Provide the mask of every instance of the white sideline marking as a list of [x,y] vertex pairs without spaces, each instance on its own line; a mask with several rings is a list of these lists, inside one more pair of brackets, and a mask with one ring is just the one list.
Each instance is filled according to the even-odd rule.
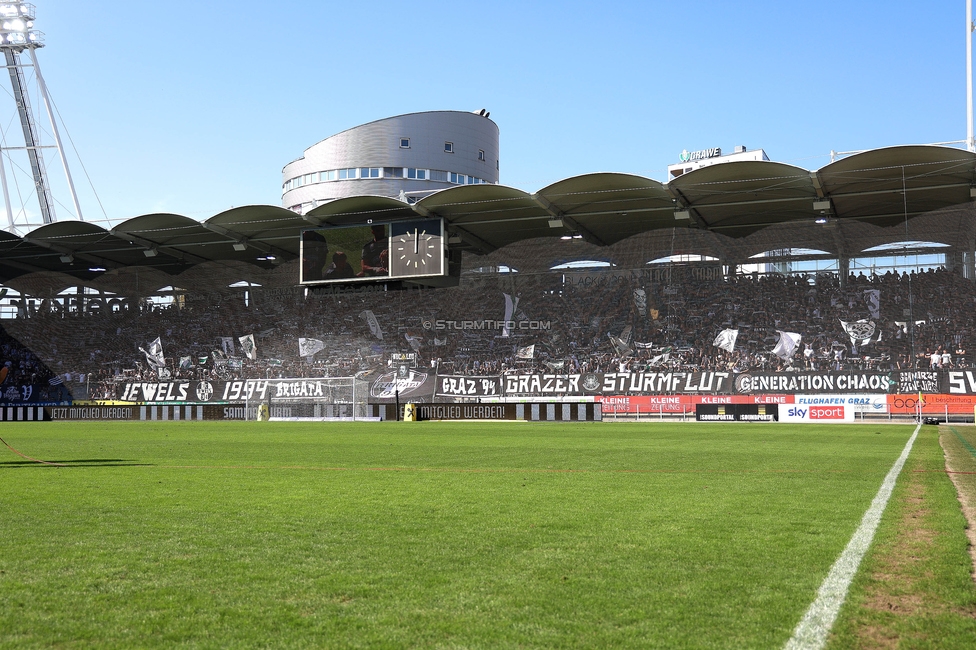
[[899,457],[885,478],[877,494],[863,517],[860,525],[831,569],[818,591],[817,597],[810,606],[795,629],[792,636],[783,648],[787,650],[819,650],[823,648],[860,563],[870,545],[895,484],[921,427],[921,422],[916,428]]

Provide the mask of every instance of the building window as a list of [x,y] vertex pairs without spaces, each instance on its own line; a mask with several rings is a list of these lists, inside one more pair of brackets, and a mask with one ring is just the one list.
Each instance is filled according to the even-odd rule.
[[360,168],[360,178],[380,178],[380,168]]
[[478,153],[478,160],[484,162],[486,159],[484,150],[479,150]]
[[338,170],[338,176],[339,180],[353,179],[357,178],[357,169],[353,168],[347,168]]
[[406,149],[410,148],[410,138],[400,138],[400,148],[402,148]]
[[330,170],[326,171],[320,172],[320,181],[332,181],[336,179],[336,170]]
[[454,153],[454,146],[453,142],[445,142],[444,147],[444,151],[447,153]]
[[383,169],[383,178],[404,178],[404,168],[387,168],[389,167]]
[[446,171],[438,170],[430,170],[429,176],[429,180],[436,181],[446,182],[448,179],[448,174]]

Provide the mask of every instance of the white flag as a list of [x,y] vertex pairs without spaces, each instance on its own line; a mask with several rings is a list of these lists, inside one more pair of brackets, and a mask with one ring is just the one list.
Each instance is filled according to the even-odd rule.
[[880,290],[874,289],[864,290],[864,300],[868,308],[870,317],[875,320],[880,319]]
[[712,345],[733,353],[738,334],[738,329],[723,329],[715,339]]
[[419,352],[421,346],[423,341],[422,336],[415,336],[408,333],[404,333],[405,338],[411,347],[415,352]]
[[631,354],[633,351],[624,337],[625,334],[627,339],[629,339],[630,335],[629,325],[624,331],[620,337],[615,337],[608,332],[607,334],[610,341],[614,348],[616,354],[620,357],[625,357]]
[[150,343],[148,351],[140,347],[139,349],[145,354],[148,364],[154,368],[159,368],[165,366],[165,360],[160,337],[157,337],[154,341]]
[[363,318],[366,320],[372,334],[380,340],[383,340],[383,334],[375,314],[370,310],[365,310],[359,314],[359,318]]
[[250,360],[256,360],[257,356],[255,340],[253,334],[249,334],[238,339],[245,354]]
[[298,338],[299,350],[299,357],[310,357],[325,348],[324,341],[312,338]]
[[518,349],[515,356],[520,359],[534,359],[534,352],[535,344],[527,346]]
[[780,338],[772,353],[785,360],[791,357],[801,340],[801,335],[797,333],[779,331]]
[[511,334],[508,325],[511,322],[519,301],[518,297],[513,298],[510,294],[504,293],[503,294],[505,301],[504,323],[505,323],[502,329],[501,337],[507,338]]
[[871,338],[874,334],[876,329],[876,325],[874,321],[868,321],[863,319],[856,322],[849,323],[842,320],[840,321],[843,328],[850,338],[852,345],[865,345],[871,342]]
[[622,331],[618,338],[625,344],[629,345],[633,327],[631,325],[627,325]]

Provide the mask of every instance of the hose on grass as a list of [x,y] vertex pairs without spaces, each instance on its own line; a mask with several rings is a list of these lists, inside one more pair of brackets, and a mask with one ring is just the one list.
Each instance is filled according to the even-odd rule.
[[66,467],[66,465],[61,464],[37,459],[33,458],[22,453],[14,448],[10,445],[0,436],[0,441],[9,449],[14,453],[30,461],[42,464],[61,467]]

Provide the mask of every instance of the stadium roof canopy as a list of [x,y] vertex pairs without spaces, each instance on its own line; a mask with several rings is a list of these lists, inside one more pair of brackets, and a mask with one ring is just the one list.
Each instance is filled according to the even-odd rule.
[[[858,251],[887,239],[877,230],[903,224],[916,216],[971,202],[976,180],[976,154],[950,147],[921,145],[884,148],[851,155],[815,171],[771,161],[730,162],[703,167],[665,183],[624,173],[592,173],[563,180],[531,193],[501,185],[466,185],[443,190],[411,204],[387,197],[359,196],[328,202],[303,216],[277,206],[249,206],[228,210],[202,222],[174,214],[151,214],[131,218],[108,230],[88,222],[68,221],[41,226],[21,237],[0,231],[0,283],[33,273],[64,275],[86,283],[115,270],[137,267],[159,277],[180,275],[198,265],[213,263],[239,271],[249,265],[269,271],[298,256],[301,229],[317,225],[342,225],[422,217],[442,217],[446,221],[453,246],[482,256],[528,240],[576,235],[593,247],[607,247],[639,235],[653,239],[654,231],[667,230],[674,246],[674,228],[696,234],[705,251],[727,260],[745,258],[752,252],[799,245],[783,236],[796,226],[806,226],[817,249],[843,254],[845,248]],[[972,251],[976,237],[972,222],[928,234],[927,239]],[[812,225],[826,216],[832,229]],[[682,235],[685,248],[695,245]]]

